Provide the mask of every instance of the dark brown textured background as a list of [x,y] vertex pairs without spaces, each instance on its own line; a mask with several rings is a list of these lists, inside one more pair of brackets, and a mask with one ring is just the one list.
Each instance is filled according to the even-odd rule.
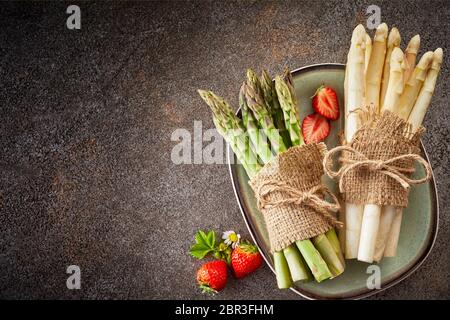
[[[0,298],[204,298],[195,287],[194,273],[199,264],[186,253],[198,228],[235,229],[248,236],[234,197],[226,165],[174,165],[170,160],[172,131],[180,127],[193,132],[193,120],[202,120],[204,128],[212,128],[211,115],[196,93],[196,88],[209,88],[236,104],[238,88],[246,68],[267,68],[271,73],[315,63],[345,61],[352,29],[358,23],[365,23],[365,10],[372,1],[284,1],[280,3],[249,1],[141,2],[72,2],[82,8],[82,30],[72,31],[65,28],[67,3],[47,3],[1,2],[0,10]],[[379,298],[450,298],[450,249],[449,174],[450,128],[448,59],[445,59],[431,108],[425,122],[428,131],[424,139],[438,184],[441,214],[440,229],[436,245],[428,260],[414,275],[397,286],[375,296]],[[440,46],[449,54],[450,5],[448,1],[375,1],[381,7],[382,21],[398,26],[404,40],[420,32],[423,48],[432,49]],[[232,281],[218,299],[298,299],[290,291],[278,291],[269,267],[265,266],[254,275],[241,281]],[[82,289],[69,291],[65,285],[66,267],[71,264],[80,265],[82,274]]]

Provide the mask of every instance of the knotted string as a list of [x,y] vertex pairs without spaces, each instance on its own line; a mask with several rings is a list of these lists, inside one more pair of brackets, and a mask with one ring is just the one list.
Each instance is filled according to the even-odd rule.
[[[305,204],[312,208],[317,212],[321,214],[335,226],[342,227],[343,223],[337,220],[330,212],[337,212],[340,208],[338,200],[334,194],[330,192],[328,188],[322,185],[318,185],[307,191],[302,191],[290,186],[282,181],[272,180],[267,180],[261,183],[255,193],[258,207],[260,210],[273,208],[289,204],[298,204],[296,205]],[[272,192],[279,192],[282,194],[282,198],[278,200],[269,200],[268,197]],[[332,198],[333,203],[325,201],[320,195],[328,194]]]
[[[340,177],[339,187],[340,193],[344,192],[343,183],[345,175],[352,170],[362,167],[364,167],[372,171],[377,171],[390,177],[397,181],[405,190],[409,189],[411,185],[419,184],[428,181],[431,177],[431,167],[421,156],[411,153],[398,156],[385,160],[372,160],[367,158],[366,156],[350,146],[339,146],[330,150],[325,156],[323,160],[323,165],[325,173],[331,178]],[[410,160],[415,161],[422,165],[426,173],[425,177],[418,179],[409,178],[407,174],[410,174],[414,172],[414,168],[410,167],[404,167],[396,166],[395,162],[402,160]],[[347,151],[357,156],[358,160],[354,160],[346,158],[341,158],[342,162],[341,168],[337,171],[332,170],[333,161],[332,160],[332,156],[340,151]]]

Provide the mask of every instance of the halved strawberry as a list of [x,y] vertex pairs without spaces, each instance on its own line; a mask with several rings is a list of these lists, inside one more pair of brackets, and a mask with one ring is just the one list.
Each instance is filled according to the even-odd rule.
[[328,135],[330,131],[330,125],[328,120],[323,116],[319,114],[315,113],[305,117],[302,123],[302,133],[306,144],[319,142],[325,139]]
[[339,118],[339,105],[336,93],[332,88],[328,87],[321,86],[317,90],[312,100],[312,105],[315,111],[326,118],[331,120],[335,120]]

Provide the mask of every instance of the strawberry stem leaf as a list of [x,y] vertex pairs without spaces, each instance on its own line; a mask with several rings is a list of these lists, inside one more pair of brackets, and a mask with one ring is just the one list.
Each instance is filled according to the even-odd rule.
[[207,233],[199,229],[195,236],[195,241],[196,243],[192,246],[190,250],[190,254],[194,257],[198,259],[203,259],[206,255],[215,251],[216,249],[216,233],[212,230]]
[[206,293],[209,294],[214,295],[218,293],[218,291],[212,288],[206,284],[201,284],[200,283],[199,288],[202,289],[202,293]]

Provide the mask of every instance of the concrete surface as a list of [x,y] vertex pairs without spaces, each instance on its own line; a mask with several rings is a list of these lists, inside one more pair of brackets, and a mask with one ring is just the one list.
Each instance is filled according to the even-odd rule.
[[[247,67],[278,72],[285,66],[293,68],[321,62],[344,62],[352,29],[359,22],[365,23],[365,10],[373,1],[344,2],[340,1],[297,1],[277,3],[252,1],[234,2],[139,2],[79,3],[82,14],[82,30],[74,31],[65,28],[67,3],[31,3],[13,2],[0,4],[0,285],[0,298],[89,298],[204,299],[195,286],[194,273],[199,263],[186,253],[197,229],[238,230],[244,237],[248,235],[233,194],[227,167],[223,165],[174,165],[170,159],[172,147],[171,134],[177,127],[193,131],[194,120],[202,120],[205,129],[213,127],[210,114],[196,93],[196,88],[210,88],[236,104],[239,84]],[[399,285],[377,295],[374,299],[425,298],[450,298],[450,200],[449,172],[450,128],[448,59],[445,59],[432,107],[426,118],[427,135],[424,139],[438,183],[441,215],[439,236],[432,254],[419,271]],[[404,40],[420,32],[423,48],[434,49],[440,45],[449,54],[450,5],[448,1],[378,1],[384,22],[399,27]],[[267,266],[253,276],[238,282],[232,281],[218,299],[299,299],[293,292],[276,290],[274,278]],[[71,264],[80,265],[82,273],[82,290],[67,290],[66,285],[66,267]]]

